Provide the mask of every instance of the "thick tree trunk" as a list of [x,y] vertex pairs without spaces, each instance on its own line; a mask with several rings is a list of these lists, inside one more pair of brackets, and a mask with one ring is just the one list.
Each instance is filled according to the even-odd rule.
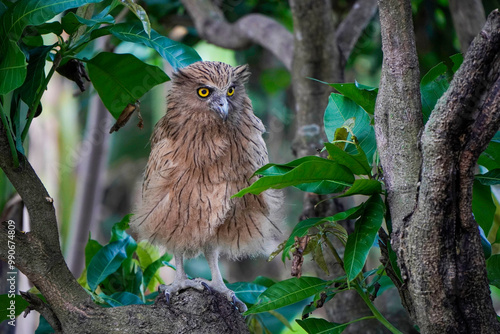
[[500,14],[497,10],[490,15],[484,28],[471,45],[462,65],[455,75],[449,89],[439,101],[426,124],[419,146],[421,122],[418,67],[412,30],[410,1],[402,3],[394,0],[379,0],[384,58],[382,78],[375,112],[377,141],[386,184],[393,229],[390,242],[397,253],[404,284],[396,282],[405,306],[422,333],[499,333],[500,326],[492,305],[478,229],[471,212],[472,186],[475,165],[479,156],[500,126],[500,70]]
[[449,5],[455,30],[459,39],[462,53],[466,53],[472,41],[482,28],[485,22],[485,13],[481,0],[470,0],[466,1],[456,0],[450,0]]

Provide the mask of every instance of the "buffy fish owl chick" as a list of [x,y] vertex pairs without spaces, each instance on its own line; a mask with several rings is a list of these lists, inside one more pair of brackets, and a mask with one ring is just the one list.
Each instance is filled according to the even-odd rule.
[[[177,269],[174,282],[164,289],[167,296],[187,288],[203,289],[205,285],[222,293],[243,312],[247,308],[224,284],[218,265],[219,254],[224,254],[234,258],[265,253],[270,241],[279,230],[274,221],[279,201],[277,194],[269,191],[258,195],[247,194],[241,198],[230,199],[232,195],[251,184],[253,172],[268,162],[268,155],[262,136],[264,127],[260,119],[255,116],[244,86],[250,74],[246,65],[235,67],[219,62],[197,62],[174,73],[172,87],[167,99],[167,113],[157,124],[151,139],[151,151],[144,178],[142,200],[130,226],[140,240],[145,239],[168,250],[174,254]],[[188,280],[183,268],[183,258],[195,256],[203,251],[213,276],[211,282],[200,279]]]

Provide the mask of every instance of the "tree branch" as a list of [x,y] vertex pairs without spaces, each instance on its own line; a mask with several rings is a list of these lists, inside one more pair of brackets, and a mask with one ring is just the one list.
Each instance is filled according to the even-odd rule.
[[[375,112],[375,128],[378,148],[384,179],[388,193],[388,201],[391,212],[393,231],[396,235],[401,232],[405,218],[415,209],[421,162],[421,156],[418,144],[418,140],[422,125],[422,117],[419,82],[420,78],[412,19],[412,14],[410,1],[379,0],[379,5],[382,39],[382,46],[384,55],[380,85]],[[392,246],[397,253],[398,247],[397,242]]]
[[260,45],[268,50],[276,56],[284,64],[287,69],[291,70],[293,50],[293,35],[280,24],[271,18],[258,14],[250,14],[243,17],[234,23],[229,23],[225,18],[222,11],[210,0],[182,0],[183,3],[193,20],[199,35],[207,41],[221,47],[235,50],[248,48],[254,43]]
[[479,32],[485,23],[485,13],[481,0],[471,0],[467,1],[453,0],[449,0],[449,5],[455,30],[461,45],[461,50],[464,55],[467,51],[470,44],[474,38]]
[[358,0],[353,6],[351,10],[338,27],[335,35],[336,43],[340,51],[342,66],[344,66],[348,59],[360,36],[375,14],[378,7],[377,0]]

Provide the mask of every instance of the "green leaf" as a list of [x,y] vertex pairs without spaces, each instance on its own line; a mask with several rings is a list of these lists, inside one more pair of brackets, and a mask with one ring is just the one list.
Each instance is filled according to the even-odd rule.
[[5,33],[1,34],[14,41],[19,40],[24,29],[29,25],[34,25],[36,26],[44,23],[58,14],[68,9],[78,7],[86,4],[99,2],[103,0],[47,0],[41,1],[25,0],[21,0],[16,2],[13,7],[8,9],[6,13],[0,19],[0,25]]
[[448,77],[446,76],[448,69],[443,61],[427,72],[422,79],[420,84],[422,108],[424,124],[426,123],[439,98],[443,95],[446,90],[448,89],[449,85]]
[[[325,127],[325,131],[330,142],[334,140],[335,133],[336,129],[341,127],[344,125],[345,121],[351,118],[355,118],[355,125],[352,130],[358,141],[368,160],[371,161],[376,148],[375,134],[370,117],[362,108],[350,99],[339,94],[332,93],[330,96],[328,105],[325,111],[324,119]],[[348,144],[345,151],[352,154],[358,153],[356,147],[352,144]],[[348,140],[351,136],[350,134]]]
[[172,259],[172,255],[168,254],[170,253],[165,253],[164,255],[152,263],[145,269],[143,279],[144,286],[147,287],[152,279],[160,268],[163,266],[163,261],[169,261]]
[[475,176],[475,179],[481,183],[482,184],[488,186],[500,184],[500,168],[499,168],[488,171],[487,173]]
[[25,56],[18,46],[16,42],[9,40],[5,42],[2,54],[0,54],[0,95],[6,94],[22,85],[26,77],[27,69],[27,65]]
[[45,23],[35,26],[32,27],[34,31],[29,33],[28,35],[38,34],[39,35],[49,34],[52,33],[57,35],[61,35],[63,30],[61,23],[57,21],[46,23]]
[[244,315],[259,313],[280,308],[285,306],[290,305],[314,295],[328,286],[331,283],[315,277],[309,277],[303,276],[300,278],[292,278],[276,283],[270,287],[260,295],[259,302],[250,308]]
[[109,28],[109,32],[121,40],[136,43],[141,43],[155,50],[166,60],[167,60],[174,70],[187,66],[202,59],[193,48],[178,42],[171,40],[166,37],[162,36],[155,31],[151,29],[151,37],[148,36],[141,26],[125,23],[117,24]]
[[320,157],[314,156],[306,156],[301,158],[294,160],[285,164],[276,164],[270,163],[258,169],[254,174],[255,175],[269,176],[286,174],[289,171],[305,162],[316,161],[328,161],[328,160]]
[[358,153],[353,155],[346,152],[340,148],[335,144],[325,143],[326,150],[327,150],[331,159],[339,164],[343,165],[350,169],[355,175],[371,175],[371,168],[367,160],[366,156],[362,153]]
[[345,248],[344,259],[344,267],[348,280],[352,281],[362,270],[369,252],[373,244],[378,231],[382,225],[385,207],[380,195],[376,194],[371,196],[365,204],[363,215],[355,222],[355,229],[353,233],[349,235]]
[[322,180],[322,181],[317,182],[300,184],[295,186],[297,188],[305,192],[316,193],[314,194],[324,195],[342,192],[345,188],[345,184],[340,184],[336,182]]
[[493,139],[490,142],[488,146],[484,152],[479,156],[478,164],[483,166],[490,170],[496,169],[500,168],[500,132],[497,132]]
[[361,107],[367,112],[372,115],[374,114],[375,105],[378,92],[378,88],[370,87],[361,85],[357,82],[353,83],[334,83],[329,85],[335,88],[339,92],[346,97],[353,101]]
[[153,87],[168,80],[168,77],[159,67],[146,64],[130,54],[117,54],[106,52],[102,52],[87,62],[90,77],[93,84],[105,106],[117,120],[125,107],[129,104],[134,104],[138,100],[148,91]]
[[43,46],[35,48],[29,51],[29,58],[27,70],[27,75],[26,79],[18,91],[20,95],[22,100],[32,109],[38,90],[42,85],[45,79],[45,72],[44,70],[46,62],[46,58],[53,46],[49,45],[50,46]]
[[287,187],[300,185],[304,183],[311,183],[315,182],[328,181],[344,186],[351,186],[354,181],[354,176],[347,168],[331,161],[325,160],[321,161],[312,161],[303,163],[292,170],[283,175],[271,176],[265,176],[259,179],[249,187],[243,189],[232,197],[241,197],[247,193],[251,193],[257,195],[266,190],[271,188],[275,189],[279,189]]
[[476,221],[483,230],[485,234],[489,234],[489,232],[493,223],[496,208],[491,194],[491,190],[490,186],[482,185],[479,181],[475,180],[473,186],[472,210]]
[[310,318],[303,320],[295,320],[308,334],[337,334],[342,333],[349,324],[342,324],[332,323],[320,318]]
[[235,293],[236,297],[245,303],[251,305],[255,304],[257,302],[258,298],[268,287],[260,285],[254,283],[242,282],[238,282],[234,283],[230,283],[225,285]]
[[72,12],[68,12],[62,19],[62,26],[64,30],[70,35],[77,31],[80,26],[85,25],[89,27],[93,27],[105,23],[110,24],[114,24],[114,19],[111,15],[107,15],[101,18],[93,19],[86,19],[81,17],[77,15]]
[[97,241],[92,239],[91,240],[90,233],[89,234],[89,238],[85,248],[85,266],[87,269],[91,261],[103,246]]
[[107,296],[103,294],[100,294],[100,297],[104,299],[110,306],[115,307],[130,305],[139,304],[144,304],[144,302],[136,295],[129,292],[116,292],[118,293],[113,293],[111,296]]
[[126,231],[126,230],[130,229],[129,228],[130,219],[133,214],[128,214],[123,217],[121,221],[114,224],[112,228],[111,234],[110,243],[119,240],[127,238],[129,236]]
[[[13,294],[2,294],[0,297],[0,305],[3,305],[0,309],[0,323],[6,320],[11,321],[9,320],[14,320],[19,315],[30,305],[21,295]],[[7,284],[10,284],[10,281],[7,280]],[[7,279],[9,278],[7,275]]]
[[295,243],[295,237],[301,237],[306,236],[310,228],[315,227],[326,222],[332,222],[344,220],[357,218],[361,214],[364,207],[364,203],[358,206],[353,207],[343,212],[338,213],[333,216],[322,218],[310,218],[302,221],[297,224],[294,228],[284,247],[282,255],[282,261],[285,262],[286,256]]
[[317,264],[326,274],[327,275],[329,275],[329,269],[324,257],[322,245],[322,241],[323,240],[319,239],[313,252],[313,259]]
[[259,276],[254,279],[253,283],[263,286],[268,288],[276,283],[276,281],[270,278],[262,276]]
[[374,194],[378,194],[382,192],[382,185],[380,181],[372,179],[356,179],[354,183],[345,193],[341,195],[335,197],[345,197],[353,195],[365,195],[369,196]]
[[500,254],[497,254],[493,255],[486,261],[487,265],[487,276],[490,284],[500,289]]
[[116,271],[127,257],[127,248],[133,241],[131,237],[113,242],[100,249],[92,259],[87,269],[87,281],[92,292],[95,291],[99,283],[100,283]]
[[151,26],[149,18],[146,12],[141,6],[137,4],[132,0],[122,0],[121,2],[124,6],[128,7],[131,12],[141,21],[143,28],[143,29],[147,34],[149,37],[151,34]]

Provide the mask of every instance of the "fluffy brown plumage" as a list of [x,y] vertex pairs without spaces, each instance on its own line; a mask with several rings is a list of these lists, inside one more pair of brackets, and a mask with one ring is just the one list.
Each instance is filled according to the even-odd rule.
[[173,77],[173,85],[168,98],[167,113],[156,125],[151,141],[151,151],[144,179],[142,201],[131,223],[132,228],[139,240],[145,239],[174,253],[177,267],[176,279],[166,292],[171,293],[190,287],[201,289],[203,285],[200,279],[188,281],[182,267],[183,257],[191,257],[204,252],[212,272],[212,282],[208,283],[214,289],[226,294],[242,310],[246,309],[244,304],[235,299],[233,293],[227,289],[222,281],[217,263],[219,252],[235,257],[265,253],[270,240],[279,230],[273,222],[278,200],[275,193],[265,192],[260,195],[246,195],[242,198],[231,199],[232,195],[251,184],[252,173],[268,161],[267,151],[262,136],[264,129],[263,124],[253,113],[251,102],[245,91],[244,85],[250,76],[247,66],[232,67],[221,62],[197,62],[175,73]]

